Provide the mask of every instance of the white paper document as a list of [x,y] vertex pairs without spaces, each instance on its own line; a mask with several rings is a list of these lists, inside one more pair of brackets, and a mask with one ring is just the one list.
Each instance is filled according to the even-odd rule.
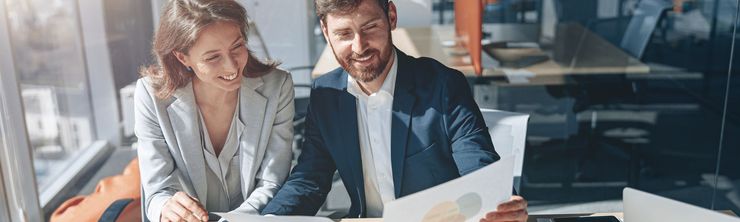
[[489,129],[489,133],[496,151],[500,156],[514,156],[514,178],[523,176],[521,174],[523,166],[523,162],[522,162],[525,149],[527,127],[529,115],[520,113],[516,113],[482,108],[481,112],[486,123]]
[[333,222],[331,219],[323,217],[299,216],[265,216],[253,215],[238,213],[213,213],[221,217],[229,222],[252,222],[256,221],[265,222]]
[[383,221],[409,221],[432,222],[478,222],[486,213],[494,211],[499,204],[510,199],[513,187],[513,178],[514,158],[509,155],[492,164],[459,178],[396,200],[385,204],[383,217]]

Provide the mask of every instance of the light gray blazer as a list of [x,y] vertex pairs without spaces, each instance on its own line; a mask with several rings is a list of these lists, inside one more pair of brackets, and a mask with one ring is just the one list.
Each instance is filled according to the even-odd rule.
[[[179,190],[201,200],[206,200],[207,185],[213,182],[206,181],[206,168],[199,130],[197,107],[191,83],[184,87],[177,89],[170,99],[157,99],[148,77],[138,80],[135,93],[135,133],[138,139],[138,154],[143,192],[145,215],[152,221],[159,221],[162,205]],[[294,104],[294,92],[292,79],[289,73],[276,69],[265,76],[253,78],[243,78],[240,90],[240,109],[239,118],[246,126],[240,138],[238,156],[240,161],[242,193],[245,200],[235,211],[256,214],[268,203],[284,182],[290,170],[292,154]]]

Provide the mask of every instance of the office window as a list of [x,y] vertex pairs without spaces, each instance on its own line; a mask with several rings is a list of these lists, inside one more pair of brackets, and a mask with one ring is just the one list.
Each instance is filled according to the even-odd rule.
[[80,152],[91,144],[94,138],[92,111],[90,100],[90,94],[82,45],[76,1],[49,0],[32,0],[24,1],[8,0],[4,2],[7,13],[8,27],[12,44],[12,55],[2,56],[12,56],[21,90],[21,94],[24,106],[26,124],[33,155],[35,172],[39,191],[42,192],[58,178],[54,177],[64,171]]

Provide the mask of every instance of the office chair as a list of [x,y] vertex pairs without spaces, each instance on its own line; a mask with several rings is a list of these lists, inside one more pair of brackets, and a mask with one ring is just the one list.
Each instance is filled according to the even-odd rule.
[[[619,47],[624,51],[639,60],[643,59],[644,53],[656,28],[666,13],[672,6],[664,0],[641,0],[638,4],[621,39]],[[589,107],[591,102],[602,101],[601,104],[606,103],[613,102],[613,93],[617,92],[622,93],[631,94],[633,100],[639,102],[640,98],[640,93],[641,83],[633,81],[625,81],[625,78],[620,77],[613,80],[605,80],[608,81],[616,81],[620,84],[613,84],[616,82],[610,82],[612,86],[602,85],[595,86],[601,89],[604,87],[613,87],[610,93],[602,94],[590,94],[581,92],[580,94],[586,95],[589,104],[576,104],[575,112],[582,111],[582,107]]]
[[640,0],[632,16],[628,17],[602,18],[598,18],[597,14],[599,1],[593,0],[555,0],[555,11],[559,22],[576,22],[618,46],[624,51],[636,58],[641,60],[651,38],[658,25],[664,18],[667,11],[672,8],[672,4],[664,0]]
[[[573,135],[579,132],[575,114],[572,110],[575,101],[568,90],[569,85],[547,85],[532,87],[499,87],[497,106],[492,108],[507,110],[528,114],[526,146],[537,147],[537,150],[527,154],[524,161],[533,160],[540,163],[549,161],[573,149],[572,141]],[[559,175],[548,176],[546,180],[550,182],[563,182],[567,186],[572,183],[572,172],[564,171],[555,171]],[[530,170],[534,170],[536,175],[531,175],[521,179],[520,187],[529,185],[536,186],[535,182],[529,182],[526,178],[543,178],[536,176],[546,174],[541,170],[536,170],[543,164],[535,164]],[[494,144],[498,152],[499,147]]]
[[558,18],[558,22],[576,22],[585,25],[592,21],[597,19],[597,8],[598,1],[594,0],[554,0],[554,5],[556,17]]
[[[641,110],[642,99],[641,92],[644,85],[634,80],[629,80],[623,76],[609,76],[598,79],[583,77],[573,77],[574,81],[583,82],[572,89],[571,93],[576,99],[573,109],[573,113],[579,113],[580,131],[579,135],[585,136],[586,143],[583,151],[576,164],[575,180],[589,180],[584,171],[587,160],[594,157],[596,150],[604,151],[629,162],[627,182],[632,186],[638,186],[640,174],[643,168],[643,153],[650,151],[639,148],[650,143],[655,123],[655,112]],[[637,59],[641,60],[654,32],[671,5],[663,0],[640,0],[619,42],[620,49]],[[593,30],[595,26],[608,22],[621,22],[622,18],[586,20],[587,28]],[[653,116],[650,118],[643,118],[633,114]],[[558,0],[564,2],[567,0]]]
[[568,24],[573,23],[578,24],[589,30],[593,31],[611,42],[617,42],[611,40],[614,38],[606,37],[614,35],[606,35],[602,32],[596,31],[597,24],[604,23],[602,19],[598,17],[598,7],[599,1],[595,0],[554,0],[552,1],[557,24]]
[[[98,221],[99,222],[114,222],[120,219],[121,215],[128,204],[132,203],[134,199],[127,198],[125,199],[120,199],[115,201],[110,205],[108,207],[103,213]],[[144,217],[142,217],[142,221],[144,221]]]
[[586,146],[577,163],[576,180],[588,180],[593,179],[586,172],[586,163],[590,158],[594,158],[597,150],[605,152],[611,157],[627,162],[626,182],[628,186],[635,187],[639,187],[639,177],[648,166],[643,157],[650,153],[657,153],[656,149],[644,149],[651,144],[658,115],[658,111],[642,110],[631,108],[626,108],[617,106],[612,108],[604,107],[593,108],[588,112],[581,113],[579,120],[583,125],[589,125],[583,127],[586,137]]
[[664,18],[667,11],[672,8],[673,5],[663,0],[641,0],[638,5],[631,18],[620,44],[620,46],[624,51],[638,59],[642,59],[645,51],[656,28],[663,18]]

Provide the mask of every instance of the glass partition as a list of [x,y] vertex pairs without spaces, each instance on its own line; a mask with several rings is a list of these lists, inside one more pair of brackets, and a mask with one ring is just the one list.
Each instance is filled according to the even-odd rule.
[[736,214],[740,213],[737,209],[740,204],[740,169],[740,138],[736,135],[740,135],[740,104],[736,102],[740,100],[740,79],[738,79],[738,54],[739,42],[737,40],[738,25],[737,14],[739,9],[735,1],[723,1],[722,9],[726,14],[736,13],[735,16],[727,16],[721,19],[721,23],[732,28],[725,33],[725,38],[733,39],[730,45],[731,52],[731,56],[726,59],[729,63],[729,70],[725,75],[725,86],[717,85],[717,92],[724,88],[724,94],[722,124],[720,133],[721,149],[719,151],[719,160],[715,185],[715,192],[713,195],[713,209],[721,210],[732,209]]
[[[738,194],[739,144],[737,140],[740,109],[731,101],[738,101],[737,80],[728,78],[730,63],[737,64],[737,58],[731,61],[737,5],[735,0],[500,0],[485,1],[484,30],[492,43],[513,43],[502,49],[492,44],[488,55],[495,62],[488,77],[476,77],[474,89],[479,106],[530,114],[521,192],[530,202],[532,213],[564,213],[621,211],[622,188],[631,187],[708,208],[740,211]],[[526,38],[508,38],[497,27],[518,27],[510,30],[522,30],[535,24],[538,31]],[[501,56],[509,50],[528,50],[526,59],[516,60]],[[722,161],[718,162],[721,134],[723,138]],[[725,95],[729,83],[730,89],[729,98]],[[719,167],[719,177],[714,176]]]

